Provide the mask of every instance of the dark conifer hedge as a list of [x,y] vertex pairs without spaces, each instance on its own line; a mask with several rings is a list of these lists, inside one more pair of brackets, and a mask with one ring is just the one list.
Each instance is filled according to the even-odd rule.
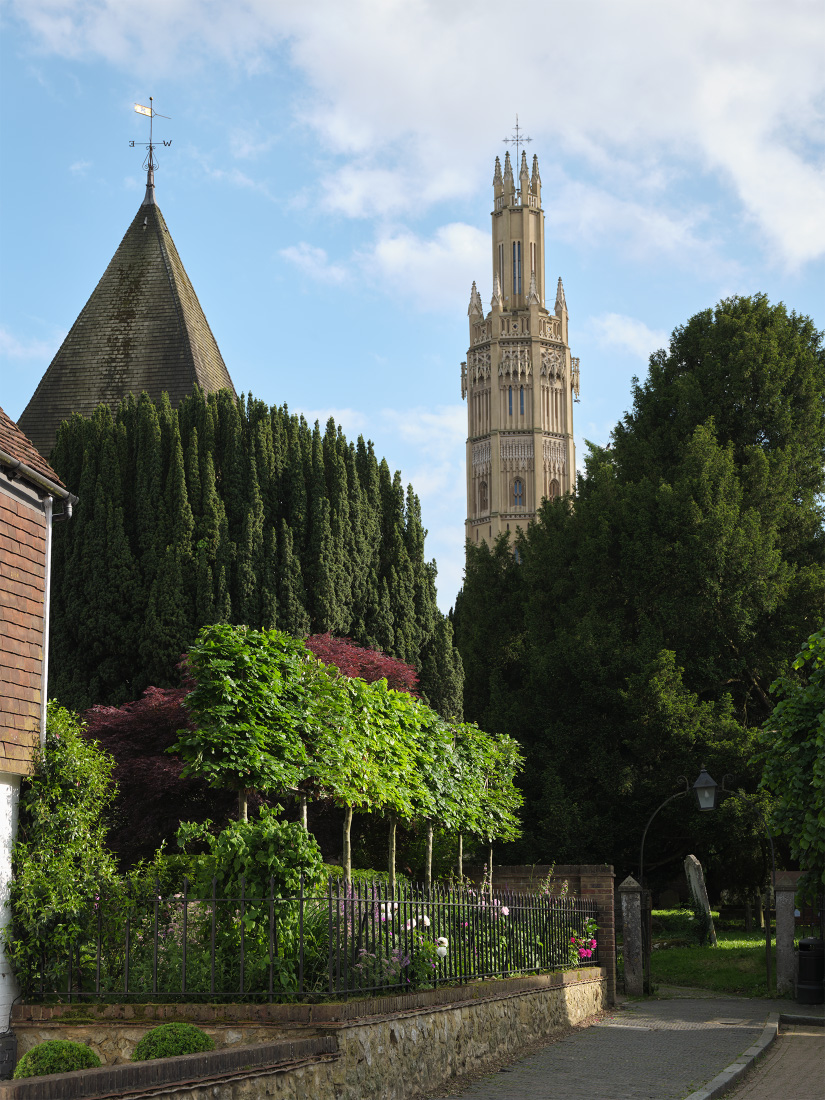
[[127,398],[114,415],[103,405],[88,419],[76,415],[62,426],[50,462],[80,499],[71,523],[58,525],[54,542],[50,663],[52,693],[65,705],[81,711],[94,704],[118,705],[137,698],[147,686],[174,686],[177,662],[201,626],[215,621],[281,629],[298,636],[329,632],[381,650],[416,667],[421,696],[444,716],[460,718],[463,675],[450,624],[436,607],[435,563],[424,561],[424,531],[417,497],[361,437],[353,445],[331,419],[323,432],[282,408],[224,391],[206,396],[197,390],[174,411],[167,399]]

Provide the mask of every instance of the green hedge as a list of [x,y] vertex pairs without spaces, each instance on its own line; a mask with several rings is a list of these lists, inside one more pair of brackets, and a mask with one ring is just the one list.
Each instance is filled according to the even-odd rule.
[[214,1049],[214,1042],[208,1034],[193,1025],[182,1023],[167,1023],[150,1030],[137,1045],[131,1058],[134,1062],[210,1051]]
[[49,1040],[38,1045],[23,1055],[16,1067],[14,1074],[15,1079],[69,1072],[82,1069],[99,1067],[101,1063],[97,1055],[83,1043],[65,1040]]

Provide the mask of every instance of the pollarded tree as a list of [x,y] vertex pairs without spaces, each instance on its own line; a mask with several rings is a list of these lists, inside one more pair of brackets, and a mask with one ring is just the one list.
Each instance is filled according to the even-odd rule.
[[825,629],[810,636],[793,663],[793,671],[781,677],[772,685],[771,692],[777,701],[774,711],[759,733],[760,750],[758,758],[763,768],[762,786],[774,796],[771,819],[775,829],[789,840],[792,854],[805,872],[804,887],[811,896],[825,888]]
[[238,819],[247,820],[247,791],[285,791],[295,789],[305,773],[307,759],[301,734],[302,715],[306,707],[306,692],[299,669],[307,657],[303,643],[278,631],[259,631],[219,624],[203,628],[188,653],[188,668],[195,685],[184,701],[195,729],[180,729],[177,743],[169,750],[178,752],[185,763],[184,775],[202,776],[212,787],[234,789],[238,794]]

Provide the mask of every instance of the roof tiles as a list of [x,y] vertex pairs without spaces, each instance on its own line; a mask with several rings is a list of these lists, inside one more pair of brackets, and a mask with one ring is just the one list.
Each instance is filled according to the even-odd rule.
[[198,385],[207,392],[234,387],[215,340],[161,212],[147,186],[147,196],[99,282],[58,351],[18,422],[43,457],[52,450],[60,423],[76,412],[88,417],[101,402],[115,409],[128,392],[139,396],[144,390],[156,401],[165,390],[174,407]]

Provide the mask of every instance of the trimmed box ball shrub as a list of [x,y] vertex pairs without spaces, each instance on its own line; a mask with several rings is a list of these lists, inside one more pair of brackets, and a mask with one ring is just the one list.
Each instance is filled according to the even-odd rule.
[[22,1056],[15,1069],[14,1075],[15,1079],[69,1072],[82,1069],[99,1067],[101,1063],[97,1055],[87,1046],[80,1042],[65,1040],[49,1040],[38,1045]]
[[139,1061],[170,1057],[214,1050],[214,1042],[204,1031],[192,1025],[184,1023],[167,1023],[150,1030],[137,1045],[132,1056],[132,1061]]

